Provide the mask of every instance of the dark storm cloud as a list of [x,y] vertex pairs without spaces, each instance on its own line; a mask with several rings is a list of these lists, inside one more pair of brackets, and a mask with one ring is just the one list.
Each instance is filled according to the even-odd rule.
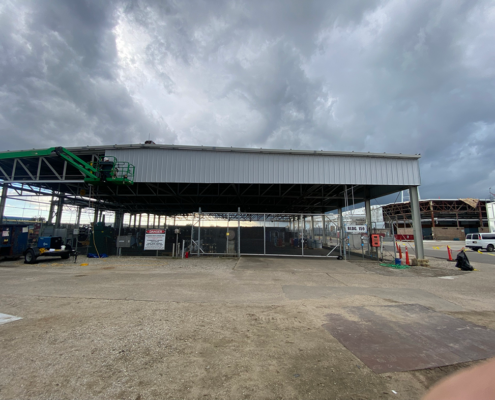
[[167,133],[166,127],[158,124],[150,118],[139,104],[134,101],[126,89],[116,78],[116,57],[115,40],[112,30],[115,24],[114,7],[111,2],[99,2],[33,1],[18,9],[12,4],[4,6],[0,18],[0,63],[2,71],[0,75],[0,94],[2,149],[27,148],[60,145],[89,145],[140,141],[150,134]]
[[[396,0],[370,1],[156,1],[68,1],[11,2],[0,8],[0,127],[4,149],[55,145],[141,142],[150,136],[159,142],[167,143],[365,151],[422,154],[423,197],[485,197],[489,186],[495,186],[494,124],[495,42],[495,6],[489,1],[457,0],[404,2]],[[473,165],[482,165],[481,173],[473,173]]]

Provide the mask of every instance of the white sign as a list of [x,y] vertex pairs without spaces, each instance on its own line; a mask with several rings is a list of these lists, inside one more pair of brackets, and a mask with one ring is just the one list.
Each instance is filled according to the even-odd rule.
[[165,244],[166,230],[152,229],[146,231],[145,239],[144,250],[165,250]]
[[495,202],[490,202],[492,203],[487,203],[486,206],[488,220],[489,228],[490,232],[495,233]]
[[367,229],[366,225],[346,225],[346,232],[349,233],[357,233],[361,234],[363,233],[367,233]]

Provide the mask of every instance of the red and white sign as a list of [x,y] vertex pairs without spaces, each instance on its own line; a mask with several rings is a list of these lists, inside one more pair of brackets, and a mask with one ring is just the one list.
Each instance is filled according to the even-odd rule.
[[150,230],[146,230],[146,234],[165,234],[166,232],[166,230],[156,229],[148,229]]
[[414,241],[414,235],[408,235],[400,234],[396,234],[395,237],[396,240],[399,241]]
[[146,231],[144,247],[144,250],[165,250],[165,245],[166,231],[158,229],[151,229]]

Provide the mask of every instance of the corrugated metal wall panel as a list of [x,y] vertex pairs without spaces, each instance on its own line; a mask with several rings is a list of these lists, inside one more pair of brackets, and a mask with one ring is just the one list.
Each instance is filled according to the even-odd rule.
[[183,182],[206,183],[248,183],[327,184],[399,185],[420,185],[419,160],[412,159],[360,157],[319,155],[303,155],[247,153],[161,149],[123,149],[121,150],[107,150],[105,154],[114,156],[121,161],[128,161],[136,166],[135,182]]

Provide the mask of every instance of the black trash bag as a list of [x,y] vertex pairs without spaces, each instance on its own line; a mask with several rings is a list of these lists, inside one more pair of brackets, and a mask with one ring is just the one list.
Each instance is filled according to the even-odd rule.
[[458,253],[456,260],[456,267],[464,271],[473,271],[474,269],[470,263],[467,256],[464,251],[462,251]]

